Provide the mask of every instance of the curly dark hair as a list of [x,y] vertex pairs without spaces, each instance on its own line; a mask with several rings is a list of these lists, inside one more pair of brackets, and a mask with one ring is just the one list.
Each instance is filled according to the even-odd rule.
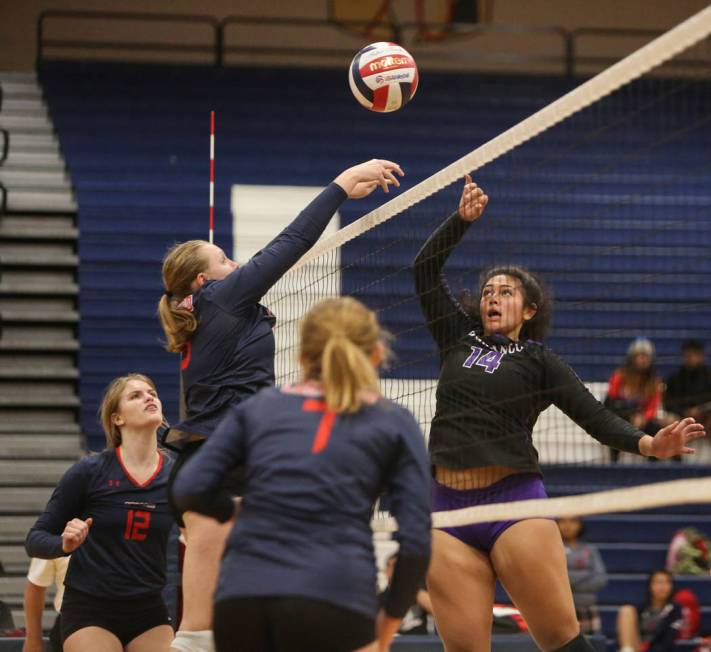
[[480,274],[478,292],[476,299],[467,290],[462,295],[460,302],[467,313],[474,317],[479,317],[481,295],[484,287],[492,277],[499,275],[506,275],[518,279],[523,287],[525,304],[528,307],[536,307],[536,314],[529,320],[524,322],[520,334],[521,339],[540,341],[544,339],[550,326],[553,306],[553,299],[551,291],[541,277],[527,269],[517,265],[497,265],[486,269]]

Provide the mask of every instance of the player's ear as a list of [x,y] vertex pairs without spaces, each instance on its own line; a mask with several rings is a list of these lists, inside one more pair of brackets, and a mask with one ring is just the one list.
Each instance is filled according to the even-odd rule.
[[523,313],[523,317],[524,321],[529,321],[534,317],[537,312],[538,308],[537,304],[533,303],[524,307]]
[[375,368],[378,368],[382,363],[385,356],[385,349],[384,345],[380,342],[378,342],[371,353],[369,357],[371,362]]
[[113,413],[111,416],[111,420],[112,424],[120,427],[120,426],[124,425],[125,422],[123,418],[117,413]]

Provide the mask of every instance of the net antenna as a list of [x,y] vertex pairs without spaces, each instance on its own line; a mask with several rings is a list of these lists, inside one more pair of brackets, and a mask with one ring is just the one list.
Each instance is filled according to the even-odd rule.
[[214,182],[215,166],[214,162],[215,146],[215,113],[213,109],[210,113],[210,157],[209,200],[209,243],[214,244]]

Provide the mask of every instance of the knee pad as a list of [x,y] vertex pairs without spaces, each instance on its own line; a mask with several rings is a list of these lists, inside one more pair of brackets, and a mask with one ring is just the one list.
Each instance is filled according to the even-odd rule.
[[176,634],[170,646],[170,650],[177,652],[215,652],[213,634],[212,630],[190,631],[179,630]]
[[593,647],[587,640],[582,633],[578,634],[578,635],[553,652],[595,652]]

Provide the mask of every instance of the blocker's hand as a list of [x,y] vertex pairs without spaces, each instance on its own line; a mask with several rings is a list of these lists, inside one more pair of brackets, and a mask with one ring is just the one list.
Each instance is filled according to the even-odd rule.
[[387,160],[373,159],[350,168],[340,174],[334,181],[341,186],[351,199],[358,199],[368,196],[379,186],[388,194],[390,185],[401,186],[395,174],[403,177],[404,173],[398,164]]
[[473,222],[481,216],[488,202],[488,197],[480,187],[472,181],[471,177],[468,173],[465,177],[465,184],[459,204],[458,211],[462,219],[469,222]]
[[662,459],[682,455],[694,454],[695,450],[687,446],[688,443],[706,435],[703,425],[689,417],[678,421],[674,422],[658,431],[654,437],[647,435],[640,440],[639,448],[642,455],[656,457]]
[[88,536],[90,527],[93,521],[91,517],[85,520],[75,518],[67,523],[62,534],[62,548],[65,553],[70,553],[77,549],[84,541]]

